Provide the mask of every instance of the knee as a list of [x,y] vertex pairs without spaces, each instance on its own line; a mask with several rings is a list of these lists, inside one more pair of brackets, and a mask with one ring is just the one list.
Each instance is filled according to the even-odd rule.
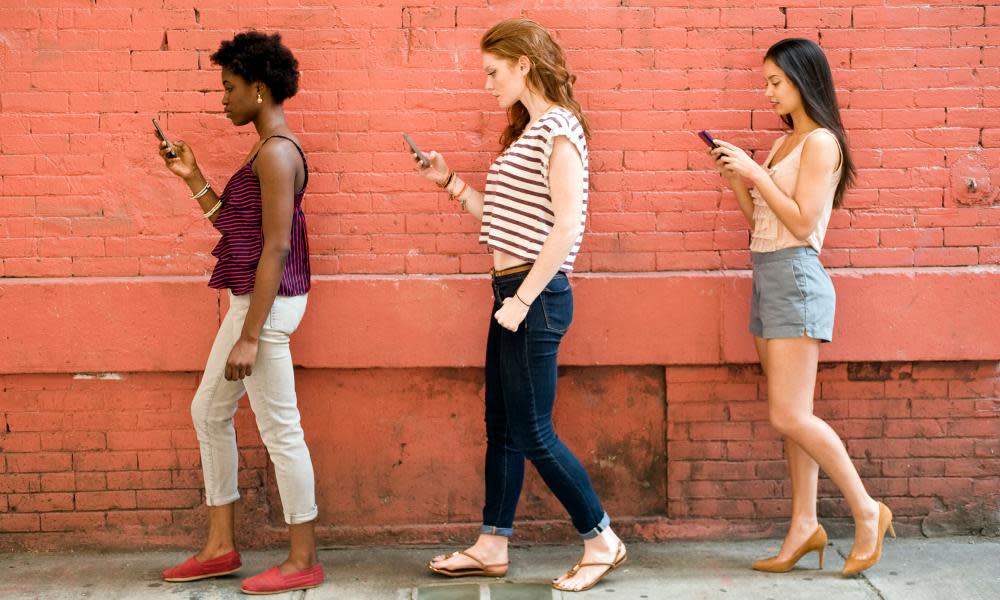
[[212,428],[212,421],[210,408],[210,404],[206,398],[197,394],[191,404],[191,417],[196,431],[206,431]]
[[547,434],[544,431],[535,430],[515,432],[512,436],[513,446],[527,458],[533,460],[547,456],[550,452],[550,447],[554,438],[554,434]]
[[785,436],[794,437],[802,430],[806,420],[807,415],[799,413],[795,411],[779,410],[772,409],[769,413],[769,420],[772,426],[780,433]]
[[306,447],[304,439],[304,433],[299,422],[293,423],[273,423],[265,424],[258,422],[258,428],[263,442],[272,458],[276,456],[285,456],[294,457],[299,455]]

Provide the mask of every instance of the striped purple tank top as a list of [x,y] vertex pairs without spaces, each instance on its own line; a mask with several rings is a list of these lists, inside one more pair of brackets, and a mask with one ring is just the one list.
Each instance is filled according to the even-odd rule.
[[[262,205],[260,183],[252,169],[257,153],[229,179],[220,199],[224,203],[213,225],[221,232],[222,236],[212,253],[218,259],[208,286],[217,289],[230,289],[235,296],[253,292],[256,271],[263,247],[262,216]],[[291,246],[284,268],[278,291],[279,296],[294,296],[307,293],[310,288],[310,272],[308,242],[304,214],[301,206],[308,179],[308,168],[303,151],[295,144],[302,158],[305,174],[302,190],[295,194],[290,242]],[[284,136],[270,136],[290,139]]]

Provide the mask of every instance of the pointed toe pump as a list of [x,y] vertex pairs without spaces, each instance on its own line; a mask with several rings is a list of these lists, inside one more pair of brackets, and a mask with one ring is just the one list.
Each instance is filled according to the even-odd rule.
[[879,512],[877,529],[878,536],[875,550],[869,555],[865,557],[855,555],[853,551],[849,554],[841,574],[846,577],[858,574],[875,565],[881,558],[884,538],[887,530],[894,539],[896,536],[892,523],[892,514],[889,508],[884,504],[878,501]]
[[754,570],[773,573],[784,573],[792,570],[799,560],[810,552],[817,551],[819,556],[819,569],[823,568],[824,554],[828,539],[827,533],[822,526],[818,526],[811,536],[786,560],[778,560],[777,556],[756,561],[751,565]]

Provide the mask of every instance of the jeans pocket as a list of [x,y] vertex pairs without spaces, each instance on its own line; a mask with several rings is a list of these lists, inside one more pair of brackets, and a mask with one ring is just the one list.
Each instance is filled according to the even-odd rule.
[[544,318],[545,327],[548,331],[560,334],[565,333],[572,322],[573,314],[573,295],[568,283],[563,291],[553,292],[546,288],[539,297],[539,301]]
[[291,335],[298,327],[304,315],[306,302],[306,295],[299,296],[276,296],[268,316],[265,326],[268,328],[286,335]]

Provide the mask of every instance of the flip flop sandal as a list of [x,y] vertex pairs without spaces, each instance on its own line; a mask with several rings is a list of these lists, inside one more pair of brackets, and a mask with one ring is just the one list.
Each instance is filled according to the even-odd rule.
[[507,572],[509,563],[497,564],[486,564],[479,559],[463,550],[460,550],[447,555],[443,560],[449,559],[459,555],[464,556],[474,561],[479,566],[453,569],[434,567],[431,563],[427,567],[433,572],[442,575],[450,577],[481,576],[492,577],[503,577]]
[[619,541],[618,547],[615,560],[610,563],[577,563],[566,573],[566,577],[573,577],[581,568],[595,566],[607,567],[596,578],[587,585],[579,589],[566,587],[563,587],[561,583],[552,582],[552,587],[558,590],[566,592],[582,592],[591,589],[607,575],[626,561],[627,557],[627,552],[623,544]]

